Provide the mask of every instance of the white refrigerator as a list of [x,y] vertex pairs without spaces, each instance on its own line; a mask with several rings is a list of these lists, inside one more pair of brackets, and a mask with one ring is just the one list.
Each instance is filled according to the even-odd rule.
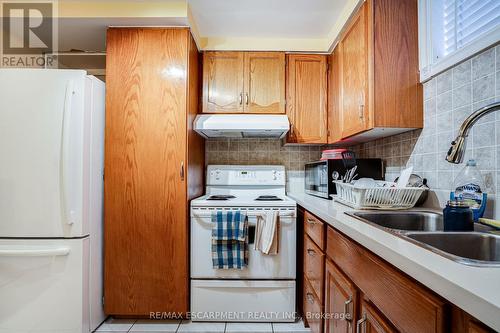
[[105,83],[80,70],[0,69],[0,333],[71,333],[92,332],[105,318],[103,311],[102,265],[103,217],[103,172],[105,105]]

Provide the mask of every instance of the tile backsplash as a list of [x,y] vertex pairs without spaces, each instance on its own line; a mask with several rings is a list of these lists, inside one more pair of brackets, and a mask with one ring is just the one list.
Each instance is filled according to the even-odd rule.
[[300,145],[284,146],[280,139],[235,139],[220,138],[206,140],[206,164],[257,165],[284,165],[287,172],[287,180],[303,177],[304,171],[304,164],[308,162],[318,160],[321,156],[321,146],[317,145]]
[[[500,46],[495,46],[435,77],[424,84],[424,128],[352,147],[360,157],[382,157],[386,163],[386,180],[394,180],[402,168],[412,165],[415,173],[419,174],[428,179],[428,184],[432,189],[450,191],[453,187],[454,179],[465,164],[456,165],[448,163],[445,159],[446,154],[462,123],[473,111],[500,98]],[[469,136],[465,159],[475,158],[482,173],[489,193],[500,193],[500,113],[493,113],[481,119],[473,128]]]

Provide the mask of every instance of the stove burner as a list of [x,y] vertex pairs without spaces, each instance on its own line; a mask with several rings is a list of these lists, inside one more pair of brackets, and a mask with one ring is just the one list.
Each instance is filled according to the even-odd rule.
[[283,199],[273,195],[262,195],[258,197],[254,200],[261,201],[283,201]]
[[231,195],[211,195],[205,200],[216,200],[218,201],[225,200],[223,201],[235,198],[235,196]]

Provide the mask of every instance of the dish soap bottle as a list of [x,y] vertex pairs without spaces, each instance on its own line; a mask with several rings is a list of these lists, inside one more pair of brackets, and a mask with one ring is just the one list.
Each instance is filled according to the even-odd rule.
[[450,195],[450,200],[461,200],[468,204],[473,213],[474,221],[476,221],[483,216],[487,201],[487,194],[482,192],[485,188],[484,182],[481,174],[477,167],[476,160],[470,159],[466,164],[466,165],[460,172],[455,179],[454,185],[455,189]]

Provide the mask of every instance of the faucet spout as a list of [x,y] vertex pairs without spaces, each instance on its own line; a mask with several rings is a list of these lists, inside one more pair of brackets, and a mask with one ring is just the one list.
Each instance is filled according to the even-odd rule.
[[455,140],[451,144],[451,146],[447,154],[446,159],[448,162],[458,164],[462,162],[464,158],[467,140],[470,130],[477,121],[481,118],[495,111],[500,110],[500,100],[491,104],[485,106],[479,109],[469,116],[462,124],[459,131],[458,135]]

